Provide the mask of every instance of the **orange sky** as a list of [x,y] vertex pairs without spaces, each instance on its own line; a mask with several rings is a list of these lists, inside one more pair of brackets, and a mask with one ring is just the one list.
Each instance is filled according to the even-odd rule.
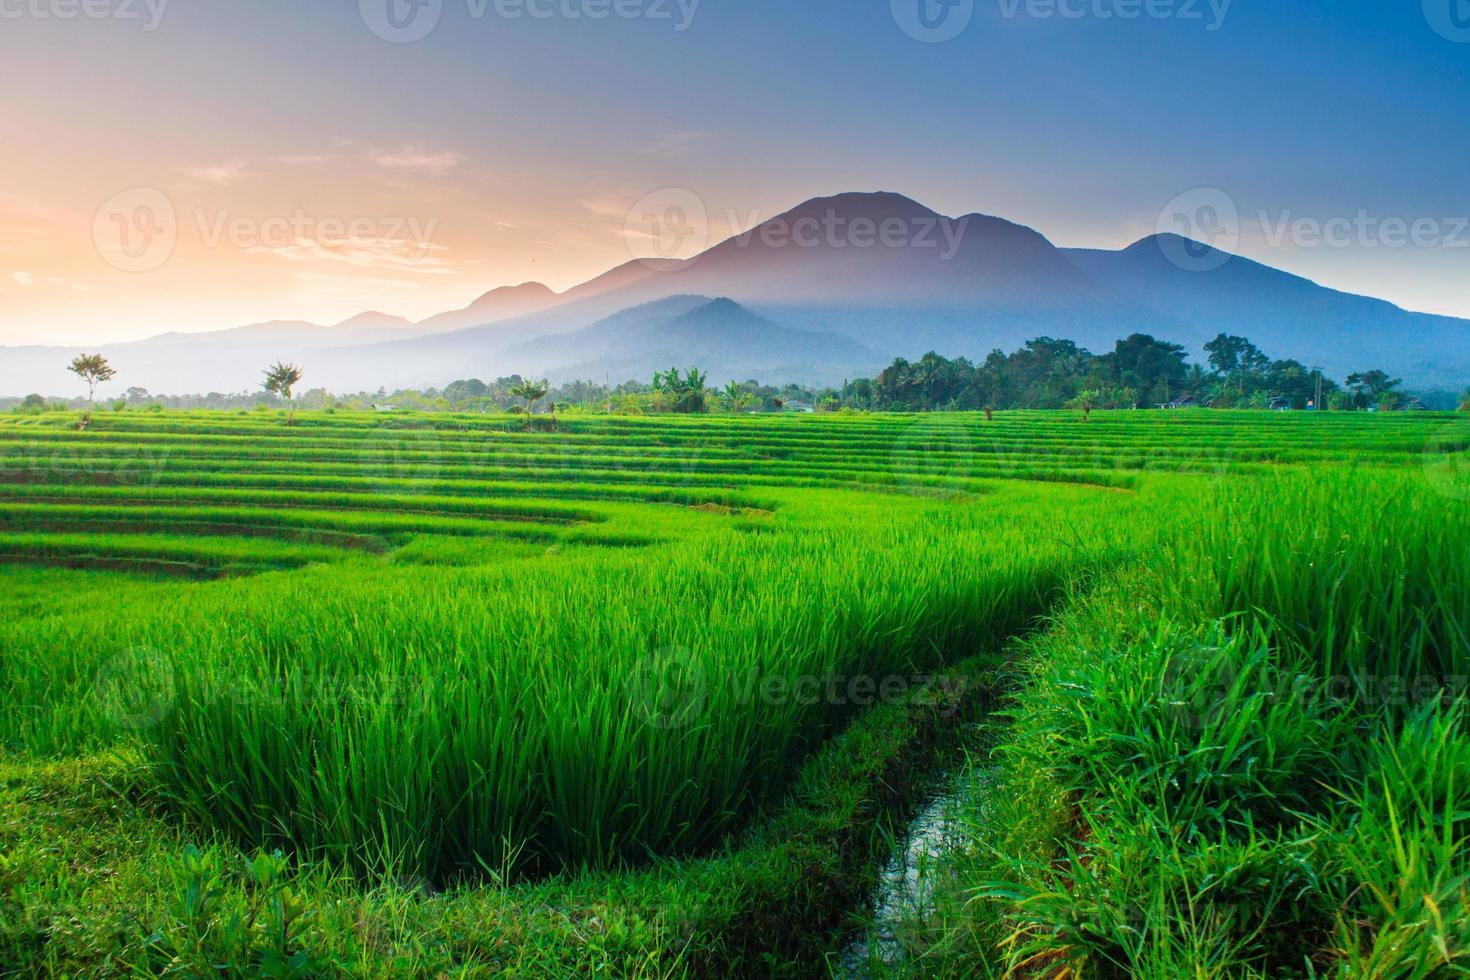
[[465,304],[488,288],[535,279],[560,290],[648,250],[626,234],[626,214],[643,192],[635,188],[576,199],[546,187],[519,186],[469,156],[447,147],[401,144],[382,148],[335,140],[318,152],[251,158],[214,159],[202,154],[146,183],[120,185],[116,176],[80,167],[66,176],[14,157],[0,166],[5,187],[31,190],[0,194],[0,343],[60,343],[137,338],[168,330],[213,329],[278,318],[336,322],[369,308],[416,319]]

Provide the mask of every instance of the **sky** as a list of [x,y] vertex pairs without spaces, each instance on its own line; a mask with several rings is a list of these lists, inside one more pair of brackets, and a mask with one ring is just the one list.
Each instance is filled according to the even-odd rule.
[[108,342],[287,318],[331,323],[370,309],[416,319],[464,305],[489,288],[536,279],[559,291],[653,249],[631,218],[672,194],[703,209],[709,242],[812,197],[848,191],[897,190],[945,214],[990,213],[1033,227],[1061,246],[1118,248],[1160,230],[1178,230],[1339,289],[1383,297],[1413,310],[1470,315],[1470,0],[617,0],[0,0],[0,320],[0,345]]

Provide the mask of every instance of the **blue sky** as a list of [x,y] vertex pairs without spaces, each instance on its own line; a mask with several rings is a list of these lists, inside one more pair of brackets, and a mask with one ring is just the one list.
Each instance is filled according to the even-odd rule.
[[[0,81],[10,95],[0,114],[9,149],[0,176],[0,278],[20,270],[32,284],[0,283],[0,341],[50,323],[76,334],[109,296],[120,330],[133,335],[157,320],[176,326],[209,297],[199,328],[270,316],[327,315],[372,305],[423,314],[502,283],[537,277],[560,289],[628,257],[618,211],[663,186],[691,188],[714,213],[773,214],[811,196],[846,190],[900,190],[945,213],[989,212],[1036,227],[1058,244],[1117,247],[1153,232],[1171,199],[1203,187],[1225,194],[1238,213],[1237,251],[1343,289],[1385,296],[1412,308],[1470,316],[1470,230],[1456,229],[1470,203],[1470,0],[1291,0],[974,0],[967,27],[945,43],[925,43],[904,32],[920,0],[575,0],[486,0],[443,0],[434,29],[416,43],[389,43],[369,29],[374,0],[151,0],[101,0],[138,14],[60,20],[55,0],[0,0]],[[182,234],[177,256],[144,287],[96,263],[96,249],[73,226],[120,188],[161,187],[181,213],[385,215],[432,219],[441,264],[426,277],[387,266],[308,272],[310,260],[268,263],[258,248],[202,248]],[[1340,244],[1314,243],[1311,228],[1330,219],[1354,224]],[[1417,242],[1398,243],[1378,230],[1392,220],[1421,225]],[[627,16],[587,17],[616,3]]]

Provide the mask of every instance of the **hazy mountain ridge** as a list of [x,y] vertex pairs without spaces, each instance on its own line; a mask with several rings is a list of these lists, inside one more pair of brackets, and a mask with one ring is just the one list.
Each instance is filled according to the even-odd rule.
[[654,371],[676,366],[704,365],[715,383],[776,375],[799,382],[826,377],[831,370],[877,370],[884,361],[879,355],[836,333],[788,329],[756,314],[730,299],[699,296],[674,296],[617,313],[579,331],[546,336],[509,347],[502,353],[507,366],[514,371],[562,380],[648,378]]
[[559,302],[559,295],[542,283],[529,282],[514,286],[502,287],[486,292],[464,309],[437,314],[419,322],[418,327],[431,331],[459,329],[530,314],[555,305]]
[[[1274,357],[1292,357],[1337,375],[1378,366],[1418,384],[1458,385],[1470,379],[1470,321],[1409,312],[1384,301],[1333,290],[1268,266],[1171,236],[1150,236],[1122,250],[1060,249],[1033,229],[985,214],[946,217],[900,194],[875,193],[816,198],[715,245],[691,260],[632,260],[561,294],[535,282],[489,290],[466,307],[414,322],[380,313],[364,313],[332,326],[284,320],[203,334],[172,334],[99,348],[119,370],[118,384],[165,392],[252,389],[268,360],[302,361],[309,385],[339,390],[439,386],[457,378],[532,371],[563,379],[585,370],[591,378],[687,361],[720,376],[746,376],[764,363],[767,382],[836,383],[859,367],[935,349],[948,356],[980,357],[1042,335],[1071,339],[1098,352],[1136,330],[1185,344],[1196,353],[1220,331],[1248,336]],[[81,348],[0,348],[0,393],[67,392],[76,388],[64,365]],[[1170,260],[1188,247],[1191,265],[1219,266],[1194,272]],[[776,358],[761,361],[764,345]]]
[[[1094,280],[1182,323],[1182,332],[1170,338],[1197,348],[1222,331],[1251,337],[1271,355],[1290,356],[1340,376],[1367,367],[1382,367],[1422,384],[1462,385],[1470,379],[1470,321],[1407,311],[1387,301],[1339,291],[1243,257],[1230,255],[1172,235],[1152,236],[1119,251],[1065,250],[1074,263]],[[1194,261],[1219,266],[1207,272],[1192,272],[1169,261],[1188,245]]]

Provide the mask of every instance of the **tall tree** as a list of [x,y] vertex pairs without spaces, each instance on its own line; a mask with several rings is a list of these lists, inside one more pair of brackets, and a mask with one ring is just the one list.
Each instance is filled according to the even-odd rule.
[[89,415],[93,407],[95,390],[98,385],[111,380],[116,376],[116,372],[102,354],[80,355],[71,361],[68,370],[78,376],[88,387],[88,409]]
[[1321,390],[1324,398],[1337,389],[1337,384],[1324,378],[1319,379],[1317,372],[1294,360],[1288,359],[1274,362],[1263,377],[1271,395],[1289,399],[1293,408],[1300,409],[1317,400],[1317,391],[1320,380]]
[[1246,399],[1248,392],[1257,387],[1271,363],[1269,358],[1247,338],[1220,334],[1205,346],[1211,368],[1224,379],[1230,382],[1236,396],[1242,401]]
[[1357,407],[1364,408],[1383,403],[1389,395],[1402,385],[1402,380],[1392,378],[1384,371],[1375,369],[1370,371],[1353,373],[1347,377],[1347,386],[1353,393]]
[[296,365],[278,361],[266,371],[263,385],[265,390],[278,395],[285,399],[288,409],[288,425],[294,425],[295,417],[295,409],[292,392],[295,386],[302,380],[303,372]]
[[527,402],[527,428],[531,426],[531,420],[536,402],[545,397],[549,390],[549,381],[544,380],[540,381],[523,381],[510,389],[510,394],[523,399]]
[[1185,347],[1159,340],[1145,334],[1134,334],[1124,340],[1118,341],[1113,352],[1103,359],[1118,386],[1134,389],[1138,394],[1138,406],[1145,407],[1151,403],[1167,402],[1184,389],[1188,378]]
[[674,412],[688,414],[701,414],[707,412],[706,392],[708,373],[692,366],[682,378],[678,368],[672,368],[667,372],[655,372],[653,386],[655,391],[668,396],[667,406]]

